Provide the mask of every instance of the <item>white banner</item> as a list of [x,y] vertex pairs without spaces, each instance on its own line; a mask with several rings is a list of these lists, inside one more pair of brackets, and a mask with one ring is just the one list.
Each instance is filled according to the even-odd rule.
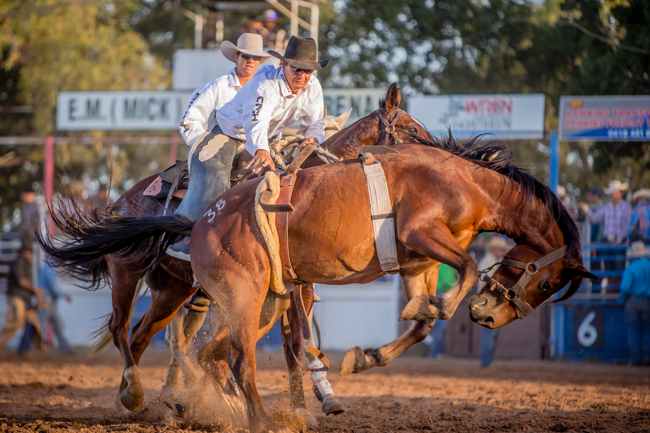
[[[57,130],[177,130],[191,92],[171,91],[160,92],[63,92],[58,94],[57,119]],[[337,116],[352,108],[352,112],[348,121],[347,126],[377,109],[379,99],[386,96],[386,90],[380,89],[324,89],[324,102],[328,109],[328,115]]]
[[380,99],[385,98],[387,89],[361,88],[337,89],[327,88],[323,89],[324,95],[324,102],[327,107],[327,114],[331,116],[337,116],[344,113],[352,107],[352,111],[346,125],[350,125],[354,122],[378,109]]
[[542,139],[544,135],[544,111],[545,99],[543,94],[511,95],[459,95],[437,96],[419,96],[408,98],[408,110],[409,114],[422,122],[433,135],[444,135],[450,127],[454,137],[465,139],[477,134],[492,134],[496,138],[508,140],[525,139]]
[[168,91],[166,92],[63,92],[58,94],[57,119],[57,130],[177,130],[189,93]]

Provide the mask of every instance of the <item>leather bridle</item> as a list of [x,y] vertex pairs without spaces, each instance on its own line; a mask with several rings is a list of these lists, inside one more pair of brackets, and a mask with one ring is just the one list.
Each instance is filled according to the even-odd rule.
[[380,144],[382,140],[382,136],[385,137],[383,146],[388,146],[390,143],[389,139],[392,137],[396,145],[405,142],[397,136],[398,132],[409,136],[416,141],[419,141],[427,145],[434,145],[433,141],[428,138],[422,137],[407,130],[401,129],[397,129],[395,126],[399,118],[403,116],[406,112],[398,108],[393,109],[397,112],[396,113],[389,123],[381,108],[374,111],[374,113],[378,116],[380,124],[380,136],[378,140]]
[[397,112],[390,122],[387,120],[382,111],[382,109],[375,110],[375,112],[379,118],[381,130],[381,134],[378,143],[381,142],[381,137],[384,136],[385,138],[385,142],[382,146],[388,146],[390,136],[394,139],[395,144],[401,144],[402,140],[397,136],[397,132],[406,132],[404,131],[400,131],[395,128],[395,125],[400,117],[407,113],[402,110],[397,108]]
[[[479,272],[479,279],[487,283],[489,286],[490,291],[494,291],[503,296],[507,301],[511,302],[519,320],[531,313],[534,309],[526,300],[526,294],[525,287],[539,270],[560,259],[567,255],[567,245],[555,250],[535,261],[527,263],[512,259],[506,258],[490,267],[485,270]],[[515,285],[510,290],[487,274],[493,267],[499,265],[505,265],[525,270]]]

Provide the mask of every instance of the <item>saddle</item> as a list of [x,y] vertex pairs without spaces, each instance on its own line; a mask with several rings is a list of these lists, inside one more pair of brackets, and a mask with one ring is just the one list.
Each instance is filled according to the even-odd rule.
[[[165,200],[165,207],[167,207],[172,200],[182,201],[186,194],[189,186],[189,174],[187,161],[183,160],[177,160],[175,164],[169,167],[160,174],[145,190],[143,195],[156,200]],[[231,186],[249,178],[252,171],[244,168],[252,159],[252,156],[245,150],[235,157],[230,176]]]

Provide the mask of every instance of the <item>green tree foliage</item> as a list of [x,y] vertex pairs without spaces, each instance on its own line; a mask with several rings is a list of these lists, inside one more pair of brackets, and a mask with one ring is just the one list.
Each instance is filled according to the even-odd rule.
[[[503,93],[542,93],[546,95],[546,132],[557,128],[559,98],[563,95],[621,95],[650,94],[650,31],[650,0],[548,0],[543,5],[511,0],[418,0],[396,1],[348,0],[325,30],[325,50],[337,59],[326,82],[331,85],[379,86],[397,81],[406,92],[454,94]],[[604,185],[611,178],[628,179],[635,188],[648,184],[645,174],[650,168],[650,146],[646,143],[577,143],[561,143],[561,182],[579,195],[592,185]],[[519,163],[531,169],[538,178],[548,180],[548,144],[527,141],[509,143]]]
[[[42,137],[54,131],[57,94],[62,91],[151,90],[169,88],[170,71],[164,68],[161,61],[151,54],[146,40],[122,19],[122,6],[127,7],[128,3],[104,1],[79,1],[63,2],[56,0],[18,1],[0,2],[0,47],[2,54],[0,79],[11,83],[4,92],[7,96],[1,105],[33,105],[33,115],[20,118],[22,127],[18,129],[12,121],[0,122],[0,135],[25,133]],[[78,145],[56,146],[56,172],[64,183],[69,178],[84,179],[87,186],[91,185],[90,173],[105,180],[112,161],[114,172],[114,186],[125,187],[132,183],[132,177],[148,175],[151,169],[157,169],[166,163],[168,151],[162,152],[152,146],[127,146],[114,151],[102,145],[100,134],[95,134],[97,144],[90,146]],[[42,177],[43,145],[31,146],[0,146],[0,156],[12,151],[24,160],[22,164],[3,168],[0,178],[1,203],[0,222],[4,222],[13,215],[18,206],[19,192],[25,185],[34,184],[39,190]],[[124,177],[120,176],[130,164],[139,166]]]

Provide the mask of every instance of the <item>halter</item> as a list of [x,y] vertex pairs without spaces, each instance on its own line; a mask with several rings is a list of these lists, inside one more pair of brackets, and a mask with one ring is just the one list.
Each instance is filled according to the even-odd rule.
[[[512,303],[518,318],[521,319],[529,314],[534,310],[529,303],[526,302],[526,294],[525,287],[539,270],[567,255],[567,246],[563,246],[533,262],[525,263],[521,261],[506,258],[487,269],[479,272],[479,279],[489,284],[490,291],[495,291]],[[489,276],[488,273],[495,265],[505,265],[521,269],[525,271],[513,288],[509,289],[505,287],[500,283]]]
[[392,137],[396,144],[401,144],[402,140],[397,136],[395,125],[400,117],[406,113],[403,110],[399,109],[391,121],[389,123],[388,121],[382,112],[381,108],[375,111],[375,112],[379,118],[380,122],[382,128],[384,128],[380,133],[385,134],[385,143],[383,146],[389,146],[389,138]]

